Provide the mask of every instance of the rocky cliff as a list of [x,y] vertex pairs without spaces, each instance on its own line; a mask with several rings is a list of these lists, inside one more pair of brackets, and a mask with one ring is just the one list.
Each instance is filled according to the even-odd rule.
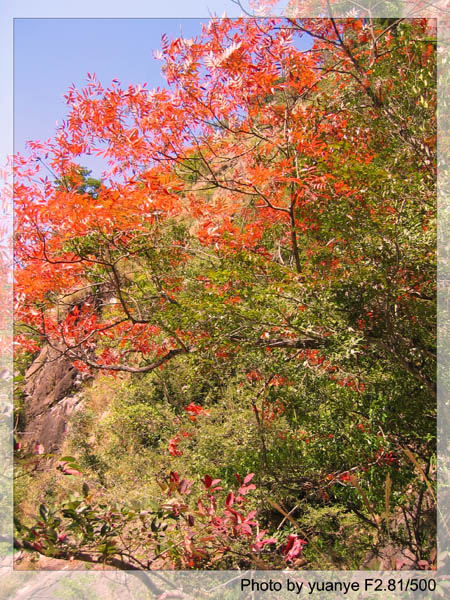
[[48,453],[56,452],[61,446],[67,431],[68,419],[79,406],[82,400],[81,385],[86,376],[81,374],[72,364],[70,360],[56,349],[46,344],[25,374],[25,381],[23,389],[25,395],[24,402],[24,414],[25,428],[20,434],[21,440],[25,447],[31,448],[37,444],[42,446],[41,451]]

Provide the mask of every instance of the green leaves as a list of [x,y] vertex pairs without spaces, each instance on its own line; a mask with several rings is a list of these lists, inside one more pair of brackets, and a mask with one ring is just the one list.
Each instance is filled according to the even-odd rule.
[[89,494],[89,487],[87,483],[85,481],[82,486],[82,492],[84,497],[87,498]]
[[[221,20],[203,32],[201,41],[165,43],[166,71],[176,90],[176,106],[169,91],[158,91],[149,105],[147,95],[102,90],[97,100],[76,93],[71,123],[80,122],[80,136],[94,137],[120,106],[131,123],[125,132],[120,118],[102,132],[101,143],[108,139],[117,177],[107,189],[79,168],[30,207],[31,190],[18,188],[23,243],[18,291],[25,325],[61,344],[80,369],[127,371],[128,376],[104,383],[98,376],[91,408],[73,417],[72,446],[79,459],[65,455],[58,466],[65,475],[87,474],[81,496],[60,503],[60,513],[75,547],[89,546],[108,558],[144,538],[153,552],[169,554],[177,564],[190,568],[203,564],[205,548],[197,548],[189,536],[198,516],[213,515],[216,508],[206,501],[189,507],[188,483],[177,485],[175,468],[198,479],[204,471],[229,485],[236,473],[254,472],[263,504],[273,493],[288,512],[294,507],[307,529],[311,504],[342,520],[346,509],[371,520],[372,505],[385,511],[387,472],[392,483],[391,515],[407,507],[407,489],[418,503],[424,492],[416,472],[398,456],[398,445],[407,446],[430,461],[435,449],[435,110],[435,52],[422,22],[404,22],[382,33],[380,23],[354,20],[309,22],[316,43],[312,52],[298,52],[290,38],[306,24]],[[115,506],[110,500],[113,495],[155,497],[154,476],[172,496],[163,508]],[[227,54],[234,25],[241,39],[239,50]],[[36,234],[33,218],[39,207],[46,238]],[[41,506],[42,523],[60,534],[49,512]],[[131,162],[145,166],[131,178],[120,169]],[[93,111],[100,123],[85,122],[80,106]],[[62,293],[68,314],[54,316]],[[314,532],[324,549],[333,550],[320,530]],[[422,524],[415,521],[410,530],[419,532]],[[338,26],[343,42],[336,38],[334,27]],[[186,534],[183,549],[177,535]],[[67,487],[79,485],[73,476]]]
[[97,550],[106,556],[110,555],[114,555],[118,553],[118,549],[116,545],[112,542],[105,542],[107,543],[100,544],[97,546]]
[[46,522],[49,512],[45,505],[41,504],[39,508],[39,513],[43,521]]

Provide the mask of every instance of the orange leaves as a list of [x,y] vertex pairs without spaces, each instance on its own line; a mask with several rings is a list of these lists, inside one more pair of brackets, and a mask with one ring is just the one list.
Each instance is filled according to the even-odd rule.
[[247,373],[247,380],[250,382],[255,382],[261,380],[263,377],[259,370],[254,369]]
[[210,414],[209,413],[205,408],[192,402],[187,406],[185,407],[185,411],[189,413],[189,419],[194,422],[196,422],[196,417],[200,415]]
[[[379,152],[370,122],[362,126],[346,99],[354,90],[347,76],[353,67],[338,38],[354,40],[353,52],[360,51],[368,28],[361,20],[338,21],[212,20],[194,40],[162,38],[163,67],[170,88],[148,91],[139,85],[123,87],[116,81],[104,88],[93,73],[82,91],[71,87],[65,96],[70,112],[52,142],[31,144],[32,158],[16,158],[17,307],[20,318],[42,331],[43,323],[52,336],[63,333],[69,343],[100,340],[109,348],[100,359],[111,365],[136,354],[146,360],[162,356],[196,337],[206,326],[178,335],[154,328],[161,314],[174,321],[179,300],[190,302],[190,287],[183,275],[165,275],[190,262],[193,255],[206,256],[216,252],[218,260],[250,256],[265,274],[276,265],[290,277],[300,276],[316,290],[350,273],[352,260],[343,244],[328,241],[355,234],[365,210],[373,222],[393,220],[395,207],[388,199],[364,203],[365,178]],[[83,312],[58,324],[48,314],[57,296],[90,285],[92,281],[108,296],[99,298],[104,308],[113,292],[116,300],[96,322]],[[221,287],[205,277],[200,287],[205,296],[221,296],[225,312],[237,318],[251,295],[245,290]],[[84,153],[100,154],[108,162],[110,170],[95,187],[87,185],[86,174],[78,165]],[[315,40],[312,51],[297,48],[301,28],[308,28]],[[234,350],[223,339],[215,341],[216,357],[227,358]],[[305,354],[308,366],[320,371],[327,363],[322,357]],[[363,70],[369,86],[378,65]],[[52,178],[39,178],[45,167],[52,171]],[[340,74],[327,66],[337,58]],[[119,265],[127,269],[128,279],[123,281]],[[112,314],[119,322],[109,325]],[[431,136],[424,146],[431,149]],[[377,114],[368,110],[369,120]],[[338,89],[349,85],[348,93]],[[432,54],[428,46],[424,57]]]
[[17,353],[23,352],[27,352],[33,354],[39,351],[40,349],[39,345],[37,344],[35,340],[31,339],[26,336],[22,334],[15,335],[15,348]]
[[168,449],[170,454],[173,456],[180,456],[184,453],[182,451],[178,449],[178,445],[181,441],[181,437],[182,436],[178,435],[176,436],[175,436],[169,440],[169,445]]
[[153,224],[156,218],[167,215],[173,216],[180,212],[181,203],[177,193],[180,184],[172,172],[169,177],[165,169],[148,169],[139,180],[127,179],[125,183],[114,182],[107,185],[99,183],[94,192],[87,187],[85,173],[77,164],[64,159],[61,178],[52,182],[45,178],[36,179],[37,168],[45,162],[41,157],[45,152],[50,163],[57,162],[57,157],[65,143],[62,137],[57,144],[33,144],[34,154],[27,160],[19,156],[16,160],[15,207],[16,211],[15,236],[15,251],[18,264],[16,271],[16,296],[19,300],[17,307],[18,315],[26,321],[36,323],[37,317],[26,306],[31,307],[35,301],[42,302],[48,293],[59,294],[84,285],[84,274],[95,264],[103,260],[98,253],[110,243],[108,238],[115,239],[114,243],[127,247]]
[[[171,455],[175,457],[180,456],[184,453],[177,447],[184,438],[190,439],[194,435],[191,432],[181,429],[176,435],[169,440],[168,450]],[[193,402],[192,402],[184,408],[187,413],[188,413],[188,417],[191,422],[196,423],[198,417],[203,417],[209,414],[209,410],[205,409],[202,405],[197,405]],[[208,483],[209,479],[208,481],[205,477],[205,482]]]
[[233,42],[218,55],[216,57],[212,51],[204,58],[205,65],[213,71],[219,67],[226,64],[228,68],[233,67],[233,59],[237,64],[238,58],[233,56],[239,49],[243,41],[239,42]]
[[228,298],[223,302],[228,305],[232,305],[239,304],[242,300],[243,299],[239,296],[233,296],[229,298]]
[[277,374],[272,377],[272,378],[269,385],[276,387],[281,387],[287,385],[288,385],[288,381],[286,377]]

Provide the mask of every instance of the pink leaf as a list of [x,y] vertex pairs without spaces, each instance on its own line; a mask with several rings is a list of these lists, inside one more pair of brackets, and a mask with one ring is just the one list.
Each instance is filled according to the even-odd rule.
[[306,541],[302,540],[295,534],[290,534],[287,539],[286,545],[282,548],[282,552],[285,556],[287,561],[289,562],[296,558],[302,554],[303,546],[306,545]]
[[233,506],[235,497],[233,492],[230,492],[227,496],[225,503],[228,508],[230,508]]
[[253,478],[255,474],[254,473],[250,473],[244,478],[244,482],[243,480],[244,485],[248,484]]
[[62,470],[65,475],[81,475],[81,472],[73,468],[69,467],[63,467]]
[[251,490],[256,489],[256,486],[253,484],[251,484],[247,486],[241,486],[239,489],[239,493],[243,495],[245,495]]
[[186,479],[182,479],[179,484],[179,486],[178,490],[180,494],[189,494],[193,482]]
[[217,504],[216,500],[214,496],[210,496],[210,506],[208,510],[207,511],[210,516],[211,516],[216,512]]
[[205,508],[202,502],[201,503],[201,499],[198,499],[197,502],[198,509],[201,515],[205,514]]

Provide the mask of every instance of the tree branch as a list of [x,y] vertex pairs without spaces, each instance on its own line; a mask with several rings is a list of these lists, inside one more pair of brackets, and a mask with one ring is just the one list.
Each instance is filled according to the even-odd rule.
[[[110,556],[105,557],[102,555],[97,556],[91,553],[75,550],[71,551],[67,550],[59,550],[49,557],[61,560],[77,560],[88,563],[108,565],[124,571],[130,571],[130,574],[137,577],[153,594],[161,595],[164,591],[157,585],[138,567],[132,563],[121,558]],[[39,554],[48,558],[48,555],[38,550],[29,542],[25,540],[20,540],[14,537],[14,546],[16,549],[27,550],[33,552],[39,552]]]

